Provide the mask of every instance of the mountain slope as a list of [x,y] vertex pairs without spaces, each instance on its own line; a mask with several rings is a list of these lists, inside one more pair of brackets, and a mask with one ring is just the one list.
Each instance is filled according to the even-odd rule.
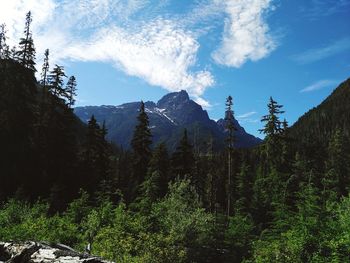
[[[146,111],[150,120],[150,126],[155,144],[162,141],[165,141],[170,150],[174,150],[179,139],[182,135],[184,128],[187,128],[189,137],[197,150],[204,150],[208,149],[208,143],[213,137],[214,148],[218,149],[222,148],[224,143],[225,131],[223,127],[223,120],[216,122],[210,119],[206,111],[199,105],[190,99],[186,91],[173,92],[166,95],[156,103],[150,102],[145,102]],[[118,106],[95,106],[79,107],[75,108],[75,113],[82,121],[87,122],[93,114],[99,122],[105,121],[107,127],[109,131],[108,135],[108,139],[126,148],[129,148],[140,104],[139,102],[122,104]],[[253,136],[246,133],[235,119],[235,124],[238,129],[237,134],[237,147],[251,147],[259,144],[261,140]]]
[[312,142],[323,146],[327,146],[330,138],[334,133],[336,129],[341,129],[344,135],[349,138],[350,136],[350,78],[349,78],[338,86],[329,97],[326,98],[321,104],[307,112],[301,117],[298,120],[289,130],[291,136],[298,139],[301,143],[308,143]]

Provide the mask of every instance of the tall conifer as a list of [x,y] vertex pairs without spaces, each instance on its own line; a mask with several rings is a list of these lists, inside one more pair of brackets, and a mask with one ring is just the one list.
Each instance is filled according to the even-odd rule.
[[228,175],[227,182],[228,180],[227,189],[227,216],[230,216],[231,201],[232,195],[232,163],[234,146],[235,138],[234,131],[235,133],[236,128],[234,125],[234,113],[232,108],[233,104],[233,99],[230,95],[226,100],[225,122],[225,126],[227,133],[226,143],[227,147],[228,157]]
[[72,108],[75,103],[75,96],[77,95],[76,90],[77,90],[76,86],[77,86],[76,78],[73,76],[71,76],[68,81],[66,86],[67,104],[69,108]]
[[44,89],[46,88],[47,84],[49,69],[49,49],[46,49],[45,51],[44,58],[44,62],[42,67],[41,78],[41,85],[43,85]]
[[63,78],[66,77],[66,76],[64,72],[64,68],[62,66],[58,66],[57,63],[54,68],[50,73],[49,78],[50,82],[49,89],[54,96],[61,99],[66,97],[66,92],[63,86]]
[[145,111],[145,104],[141,101],[139,112],[137,119],[138,122],[135,128],[133,136],[131,143],[133,155],[133,172],[134,186],[136,187],[144,181],[146,175],[149,162],[151,155],[151,151],[150,147],[152,142],[152,137],[151,132],[149,126],[149,120],[148,116]]
[[175,176],[180,176],[181,180],[182,179],[186,176],[192,177],[194,171],[195,163],[195,159],[193,151],[193,147],[190,143],[188,139],[187,129],[185,129],[182,137],[177,148],[172,157],[172,164],[173,172]]
[[20,49],[16,52],[19,62],[24,66],[34,71],[36,71],[35,66],[35,49],[31,31],[30,27],[32,22],[32,15],[30,11],[26,14],[26,19],[24,33],[24,37],[20,39],[19,46]]
[[283,124],[280,120],[279,115],[285,113],[282,109],[283,106],[278,104],[271,96],[268,104],[268,114],[262,117],[261,122],[265,123],[263,129],[258,130],[265,135],[265,152],[268,163],[276,165],[279,161],[280,155],[282,151],[281,138],[281,134],[282,136],[284,130],[283,128]]
[[0,27],[0,59],[4,59],[9,58],[9,48],[7,44],[6,43],[7,38],[6,35],[6,29],[5,24],[1,24]]

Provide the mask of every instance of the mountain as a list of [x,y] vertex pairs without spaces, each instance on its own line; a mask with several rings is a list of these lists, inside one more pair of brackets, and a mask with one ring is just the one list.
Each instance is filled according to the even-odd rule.
[[299,118],[297,122],[290,128],[289,132],[291,137],[295,138],[304,145],[312,143],[313,144],[327,147],[329,141],[336,129],[340,129],[345,137],[350,138],[350,78],[349,78],[338,86],[321,104],[309,111]]
[[[182,91],[167,94],[156,103],[149,101],[145,103],[145,108],[150,120],[150,126],[155,144],[162,141],[166,143],[169,149],[174,150],[180,137],[182,136],[184,128],[187,128],[189,137],[194,145],[196,150],[204,150],[208,149],[211,138],[213,139],[213,144],[215,149],[221,149],[224,145],[225,132],[224,125],[224,120],[215,121],[210,119],[207,112],[199,105],[190,99],[186,91]],[[84,122],[88,122],[92,114],[100,123],[104,121],[108,130],[108,139],[117,144],[121,145],[125,148],[129,148],[140,106],[140,102],[133,102],[115,106],[95,106],[77,107],[73,112]],[[236,134],[237,138],[236,146],[240,148],[252,147],[260,143],[261,140],[245,132],[236,120],[234,120],[237,130]]]

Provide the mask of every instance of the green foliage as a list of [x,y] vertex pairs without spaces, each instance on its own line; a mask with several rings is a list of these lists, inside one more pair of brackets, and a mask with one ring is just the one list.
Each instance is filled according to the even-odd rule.
[[48,215],[49,204],[42,202],[38,202],[32,205],[12,199],[5,203],[0,210],[0,240],[38,240],[63,243],[81,250],[90,242],[93,253],[118,262],[181,262],[196,261],[205,258],[205,248],[210,242],[214,224],[213,216],[205,212],[201,206],[196,193],[188,180],[175,182],[169,186],[170,190],[168,195],[152,206],[151,215],[144,215],[140,213],[134,213],[127,209],[125,204],[114,205],[108,201],[103,202],[97,207],[88,206],[89,198],[86,192],[82,192],[79,198],[70,203],[66,211],[61,214]]
[[225,241],[230,248],[237,254],[235,258],[243,258],[248,256],[250,252],[251,243],[254,238],[254,223],[250,215],[237,214],[230,218],[228,227],[225,234]]
[[183,136],[178,145],[175,152],[174,152],[172,157],[172,161],[173,175],[178,176],[183,179],[185,176],[190,177],[194,176],[193,175],[194,167],[195,163],[195,159],[193,151],[193,147],[190,143],[188,139],[187,131],[185,128],[183,135]]
[[0,213],[0,240],[15,240],[19,241],[32,240],[41,240],[51,242],[60,242],[69,245],[75,245],[80,242],[81,238],[78,231],[77,226],[65,217],[56,215],[51,217],[47,217],[48,205],[45,203],[38,202],[32,205],[17,201],[12,199],[2,206]]
[[328,209],[329,213],[321,213],[319,203],[320,199],[316,189],[313,185],[309,183],[303,187],[300,196],[298,207],[299,211],[289,221],[289,228],[282,232],[270,234],[267,233],[258,240],[254,242],[253,257],[253,262],[347,262],[349,259],[350,244],[349,239],[350,233],[349,224],[350,214],[349,197],[345,198],[338,204],[334,203],[328,205],[332,209]]
[[142,183],[145,179],[147,172],[148,167],[151,156],[151,151],[152,135],[149,126],[149,119],[145,110],[145,106],[142,100],[140,106],[139,114],[137,118],[138,122],[135,128],[131,142],[132,149],[133,155],[132,169],[133,177],[131,182],[129,182],[130,191],[132,194],[132,199],[136,198],[136,193],[138,188]]

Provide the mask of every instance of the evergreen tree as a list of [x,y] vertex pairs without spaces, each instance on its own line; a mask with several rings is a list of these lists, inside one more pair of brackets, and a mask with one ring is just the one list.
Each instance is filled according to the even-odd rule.
[[45,51],[44,58],[44,62],[42,67],[41,80],[40,82],[42,86],[43,84],[44,89],[46,88],[47,84],[49,69],[49,49],[46,49]]
[[282,145],[281,163],[284,168],[286,168],[288,159],[290,158],[289,153],[289,147],[290,139],[288,135],[288,123],[286,119],[284,119],[282,123],[281,143]]
[[50,73],[49,78],[49,89],[52,94],[57,98],[61,98],[62,99],[66,97],[66,91],[63,86],[63,78],[66,77],[65,72],[64,74],[64,69],[62,66],[58,66],[57,63],[54,68]]
[[89,192],[93,192],[97,189],[99,185],[109,182],[114,184],[114,183],[111,177],[111,163],[110,159],[111,151],[108,143],[105,138],[107,130],[104,124],[101,128],[93,114],[88,123],[86,139],[83,149],[82,159],[82,163],[84,168],[86,178],[85,179],[85,186]]
[[138,122],[135,128],[132,140],[131,141],[131,145],[133,153],[133,170],[134,188],[141,184],[144,180],[147,173],[147,170],[151,155],[151,151],[150,147],[152,142],[152,137],[151,132],[149,126],[149,119],[145,111],[145,106],[142,100],[140,106],[139,114],[137,118]]
[[[333,198],[341,196],[346,194],[349,186],[350,181],[348,177],[349,173],[349,157],[346,152],[345,145],[344,143],[345,139],[340,129],[337,129],[331,139],[328,148],[328,158],[326,161],[326,170],[325,175],[322,180],[323,191],[329,195],[334,195]],[[331,197],[327,195],[326,199],[330,199]]]
[[170,172],[170,161],[168,152],[165,143],[159,143],[161,144],[157,145],[153,152],[152,157],[149,164],[148,173],[147,177],[151,177],[153,176],[155,180],[154,181],[157,187],[157,191],[155,192],[155,196],[158,198],[164,197],[167,192],[168,183],[170,179],[169,177],[170,175],[169,170]]
[[213,138],[211,137],[209,142],[208,147],[207,155],[204,160],[207,165],[205,166],[206,172],[205,170],[206,175],[205,188],[205,200],[209,209],[209,211],[213,212],[214,210],[217,199],[216,197],[217,191],[217,182],[218,172],[216,160],[214,155],[213,142]]
[[243,162],[241,166],[240,172],[238,173],[237,180],[237,199],[235,207],[235,211],[239,213],[248,213],[250,209],[252,194],[253,196],[252,187],[252,182],[251,169],[249,165],[245,162]]
[[9,52],[9,58],[15,61],[18,61],[17,50],[15,46],[13,46]]
[[75,103],[75,96],[77,95],[76,90],[77,90],[76,88],[77,84],[76,79],[74,76],[71,76],[68,81],[66,86],[66,90],[68,103],[67,103],[69,108],[72,108]]
[[100,130],[99,152],[98,162],[97,163],[100,170],[101,176],[104,180],[111,181],[110,175],[111,173],[111,163],[110,156],[112,155],[112,151],[110,145],[107,141],[106,137],[108,133],[108,130],[106,126],[105,122],[104,120],[102,126]]
[[265,141],[264,146],[265,150],[264,152],[266,156],[268,163],[275,165],[279,163],[280,156],[282,151],[281,140],[281,134],[283,133],[283,129],[282,124],[279,118],[280,113],[281,114],[285,112],[280,109],[284,106],[278,104],[271,96],[268,104],[268,108],[269,114],[262,117],[261,121],[265,123],[264,128],[259,130],[259,131],[265,135]]
[[232,163],[235,138],[234,133],[236,129],[234,125],[234,113],[232,109],[233,104],[233,100],[231,96],[228,96],[226,103],[225,122],[227,133],[226,144],[227,142],[228,160],[228,177],[227,182],[228,180],[227,189],[227,216],[230,216],[231,201],[232,195],[232,168],[233,170]]
[[5,24],[1,24],[0,27],[0,59],[5,59],[9,58],[9,47],[6,43],[7,38],[6,35],[6,29]]
[[32,15],[30,11],[26,14],[26,19],[24,33],[24,37],[20,39],[19,45],[20,49],[16,52],[18,59],[21,64],[27,68],[31,69],[32,71],[36,71],[35,66],[35,51],[34,44],[31,31],[30,26],[32,22]]
[[176,177],[180,177],[182,179],[186,177],[186,176],[191,177],[193,176],[195,162],[195,158],[193,152],[193,147],[189,142],[187,133],[187,129],[185,129],[184,132],[183,136],[178,145],[175,152],[173,153],[172,160],[172,168],[173,172]]
[[309,171],[309,169],[305,160],[305,157],[302,157],[298,151],[295,155],[293,164],[292,165],[292,172],[286,182],[285,193],[286,194],[284,194],[287,206],[292,210],[295,210],[295,207],[298,193],[300,189],[300,185],[306,183],[307,176]]

